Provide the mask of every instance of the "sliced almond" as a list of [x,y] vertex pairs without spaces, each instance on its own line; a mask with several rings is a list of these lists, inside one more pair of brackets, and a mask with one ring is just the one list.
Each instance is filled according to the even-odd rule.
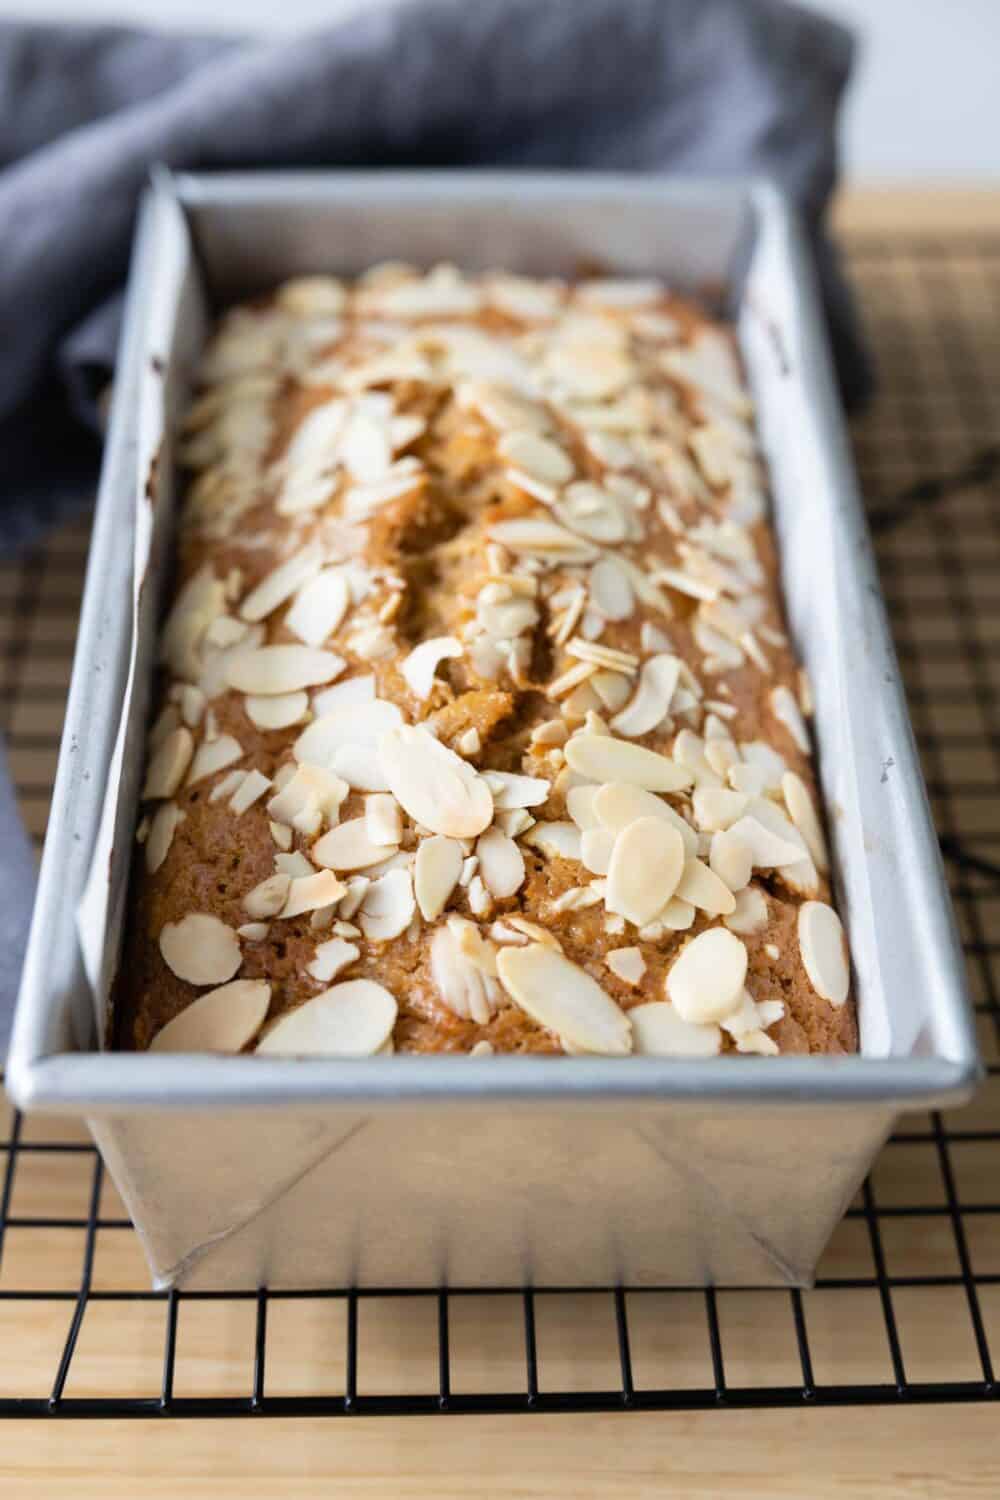
[[315,873],[315,868],[300,849],[289,853],[279,853],[274,856],[276,872],[287,876],[292,879],[305,878]]
[[674,792],[683,790],[692,784],[693,778],[689,771],[672,760],[654,751],[604,735],[584,733],[572,736],[565,748],[566,760],[572,768],[591,781],[606,783],[624,783],[655,792]]
[[727,928],[736,933],[750,935],[763,930],[767,925],[769,918],[767,901],[760,889],[753,885],[736,893],[736,906],[734,911],[723,919]]
[[294,743],[293,752],[297,761],[333,768],[336,752],[345,747],[358,747],[367,752],[373,752],[381,733],[403,723],[402,713],[395,704],[380,699],[369,702],[344,705],[324,714],[307,727]]
[[608,873],[616,836],[602,826],[583,831],[580,840],[580,858],[586,869],[595,875],[602,876]]
[[280,919],[288,919],[329,906],[338,901],[346,892],[346,888],[329,869],[292,879],[285,903],[277,915]]
[[692,798],[692,806],[697,827],[702,831],[713,832],[729,828],[746,810],[748,798],[742,794],[727,788],[711,787],[697,787]]
[[678,831],[658,817],[639,817],[616,836],[609,865],[606,900],[607,909],[622,915],[639,927],[651,922],[674,895],[684,868],[684,842]]
[[532,478],[549,485],[563,485],[573,478],[574,466],[566,451],[550,439],[543,437],[532,431],[507,431],[499,438],[498,451],[502,457]]
[[437,834],[421,840],[417,850],[414,868],[414,884],[417,903],[425,920],[434,921],[445,908],[461,874],[463,859],[462,845],[456,841]]
[[567,561],[586,561],[598,556],[597,549],[572,531],[543,516],[532,516],[493,523],[489,530],[489,538],[515,553]]
[[240,966],[241,954],[239,941],[234,931],[214,915],[190,912],[175,923],[166,923],[159,934],[159,948],[165,963],[177,977],[193,985],[219,985],[232,978]]
[[682,1019],[695,1024],[721,1021],[739,1008],[748,965],[747,949],[741,940],[723,927],[712,927],[690,940],[669,970],[666,980],[667,995]]
[[266,1034],[255,1050],[262,1055],[370,1056],[378,1052],[391,1037],[397,1014],[396,1001],[389,991],[369,978],[343,981],[308,1001],[280,1020]]
[[453,636],[442,636],[427,639],[414,648],[401,663],[400,668],[402,674],[414,695],[423,701],[429,698],[433,690],[436,670],[441,661],[460,657],[463,653],[463,643]]
[[400,726],[383,733],[378,744],[379,760],[390,790],[413,821],[434,832],[457,838],[476,837],[493,819],[494,803],[489,784],[469,764],[421,727]]
[[716,1055],[721,1051],[721,1031],[715,1024],[694,1024],[682,1018],[674,1006],[667,1002],[653,1002],[630,1008],[629,1016],[633,1026],[634,1051],[640,1055],[688,1057],[708,1057]]
[[269,802],[267,810],[271,817],[308,836],[316,834],[324,819],[332,824],[337,821],[340,806],[349,793],[348,785],[334,774],[320,767],[309,765],[294,766],[287,763],[275,777],[276,792]]
[[770,694],[771,707],[776,719],[785,727],[799,750],[806,754],[810,751],[809,734],[799,706],[791,691],[784,684],[773,688]]
[[344,708],[355,708],[374,701],[376,697],[376,683],[373,673],[361,676],[352,677],[314,694],[312,701],[313,710],[317,718]]
[[654,655],[642,665],[635,695],[626,708],[611,721],[611,729],[628,737],[638,737],[655,729],[669,713],[671,701],[678,683],[681,665],[679,658],[671,655]]
[[842,924],[836,912],[828,904],[817,901],[806,901],[800,906],[798,914],[798,935],[801,957],[812,988],[823,998],[838,1007],[845,1003],[849,991],[850,975],[846,941]]
[[301,722],[309,710],[309,698],[305,691],[291,693],[268,696],[247,695],[243,701],[244,711],[255,726],[265,732],[280,730]]
[[605,710],[611,713],[615,713],[622,709],[633,693],[633,681],[626,675],[612,670],[598,670],[588,680],[589,687],[597,694]]
[[285,616],[285,625],[307,646],[320,647],[339,627],[347,611],[350,599],[347,580],[339,569],[327,568],[319,572],[299,589],[293,603]]
[[551,790],[551,783],[543,778],[498,771],[487,771],[482,774],[491,791],[496,809],[504,811],[543,805],[547,800]]
[[292,829],[287,825],[275,820],[270,820],[269,827],[272,839],[279,849],[286,851],[290,850],[292,841]]
[[542,820],[536,823],[523,837],[524,842],[537,849],[548,858],[564,858],[578,861],[582,859],[582,842],[580,829],[573,823],[561,820],[547,821]]
[[192,684],[182,684],[180,695],[180,701],[181,716],[190,729],[198,726],[204,713],[206,705],[206,699],[204,694],[199,688]]
[[360,952],[358,946],[339,937],[335,937],[317,946],[314,958],[306,967],[311,977],[322,983],[328,983],[359,958]]
[[633,946],[608,951],[605,957],[605,962],[613,974],[625,983],[634,986],[639,984],[646,970],[645,960],[639,947]]
[[242,619],[251,623],[260,622],[286,601],[318,572],[322,563],[322,552],[318,545],[313,544],[304,548],[287,559],[263,578],[259,584],[244,598],[239,612]]
[[751,849],[728,830],[720,830],[712,836],[709,861],[710,869],[734,893],[740,892],[748,885],[752,875],[753,861]]
[[344,669],[345,660],[331,652],[303,645],[265,645],[234,655],[227,664],[226,677],[229,686],[251,695],[281,695],[330,682]]
[[495,826],[486,830],[479,838],[476,845],[476,852],[479,862],[479,874],[488,892],[498,900],[509,898],[519,889],[525,879],[525,869],[523,856],[515,841]]
[[365,798],[365,817],[367,837],[372,844],[397,846],[402,842],[403,830],[401,810],[393,797],[388,793],[374,793]]
[[510,946],[501,948],[496,956],[500,981],[512,999],[536,1021],[585,1052],[609,1055],[627,1055],[632,1049],[631,1025],[627,1016],[591,976],[560,953],[540,943],[532,943],[525,947]]
[[593,804],[594,810],[602,825],[617,834],[638,818],[655,817],[675,828],[683,841],[685,857],[695,857],[698,850],[697,836],[693,828],[671,807],[659,797],[636,786],[612,782],[599,787],[595,793]]
[[396,846],[380,843],[373,843],[368,834],[367,819],[362,816],[344,822],[326,832],[312,847],[310,852],[314,863],[338,871],[352,871],[366,868],[380,863],[396,851]]
[[165,802],[157,809],[151,820],[144,850],[146,867],[150,874],[154,874],[162,865],[170,849],[177,826],[183,821],[186,815],[172,802]]
[[251,922],[243,924],[236,929],[237,935],[243,939],[256,942],[264,941],[268,936],[270,928],[267,922]]
[[296,277],[283,282],[276,295],[276,300],[283,309],[296,316],[310,318],[334,315],[344,310],[347,294],[343,283],[333,277],[315,274]]
[[268,791],[272,784],[270,779],[254,768],[245,776],[229,801],[229,807],[237,816],[241,816],[262,796]]
[[388,941],[401,935],[410,924],[416,909],[411,876],[408,869],[395,868],[373,881],[366,892],[359,911],[358,921],[366,938],[371,942]]
[[594,800],[599,788],[591,783],[571,787],[566,795],[566,806],[571,818],[580,830],[584,831],[602,826],[594,807]]
[[214,739],[203,742],[199,745],[191,763],[186,784],[191,785],[224,769],[243,757],[244,751],[239,742],[231,735],[223,734]]
[[827,873],[829,869],[829,857],[824,833],[812,798],[803,780],[796,773],[789,771],[782,777],[782,790],[787,810],[794,825],[802,835],[813,861],[820,872]]
[[278,872],[263,881],[253,888],[243,897],[242,904],[245,910],[253,919],[263,919],[275,916],[283,907],[287,898],[291,882],[290,874]]
[[803,849],[764,826],[757,816],[744,815],[731,825],[730,833],[750,850],[754,868],[772,869],[795,864],[803,859]]
[[142,798],[146,800],[172,797],[179,787],[191,761],[194,747],[193,736],[187,727],[181,726],[170,731],[162,741],[150,760],[142,792]]
[[239,1053],[259,1029],[267,1013],[271,991],[270,984],[261,980],[236,980],[202,994],[162,1028],[150,1044],[149,1050],[160,1052],[210,1052]]
[[496,975],[496,960],[494,947],[483,940],[472,923],[459,919],[450,920],[435,932],[430,949],[431,973],[439,997],[450,1012],[460,1018],[486,1024],[497,1010],[502,994]]
[[676,888],[677,896],[709,915],[727,915],[735,910],[735,897],[727,884],[700,859],[693,859],[685,862],[683,872]]

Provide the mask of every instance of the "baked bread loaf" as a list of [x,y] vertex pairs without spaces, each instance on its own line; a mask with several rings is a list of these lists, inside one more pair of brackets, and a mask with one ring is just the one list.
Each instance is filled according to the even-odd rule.
[[829,867],[810,749],[809,690],[786,635],[753,415],[729,331],[654,280],[556,281],[382,264],[352,284],[311,276],[225,315],[205,354],[180,456],[194,473],[179,522],[177,587],[166,620],[114,1027],[120,1047],[358,1056],[386,1052],[667,1054],[850,1052],[858,1045],[846,944],[830,900]]

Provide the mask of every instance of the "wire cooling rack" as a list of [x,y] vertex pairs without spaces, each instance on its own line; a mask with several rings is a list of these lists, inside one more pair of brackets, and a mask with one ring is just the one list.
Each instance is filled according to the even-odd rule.
[[[914,241],[855,237],[847,246],[881,370],[880,397],[853,432],[888,601],[964,943],[989,1082],[961,1114],[912,1116],[891,1142],[836,1233],[812,1291],[543,1291],[495,1294],[359,1292],[153,1293],[129,1220],[81,1126],[8,1114],[0,1143],[0,1415],[86,1416],[495,1412],[778,1406],[985,1400],[998,1395],[994,1362],[1000,1355],[1000,463],[1000,238]],[[0,717],[25,818],[39,843],[44,830],[80,597],[88,530],[76,524],[20,563],[0,568]]]

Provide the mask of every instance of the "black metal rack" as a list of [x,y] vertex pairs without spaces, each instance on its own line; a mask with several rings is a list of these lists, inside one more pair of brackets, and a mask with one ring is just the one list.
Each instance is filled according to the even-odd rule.
[[[893,1138],[844,1222],[813,1290],[756,1292],[603,1289],[586,1295],[549,1289],[498,1293],[365,1291],[153,1292],[119,1254],[134,1238],[128,1219],[110,1202],[102,1165],[86,1138],[65,1124],[54,1133],[13,1115],[5,1141],[0,1217],[0,1313],[6,1372],[0,1379],[0,1415],[81,1417],[353,1415],[862,1405],[997,1399],[1000,1321],[1000,565],[1000,240],[942,238],[917,243],[855,239],[848,247],[881,368],[880,398],[855,428],[855,442],[912,711],[965,946],[989,1082],[974,1105],[954,1117],[918,1116]],[[20,563],[0,569],[0,718],[29,826],[41,834],[68,670],[87,531],[77,526]],[[242,1352],[223,1365],[235,1373],[229,1390],[190,1378],[212,1341],[211,1317],[220,1311],[242,1328]],[[305,1318],[331,1346],[306,1390],[295,1336]],[[99,1387],[88,1381],[88,1327],[110,1317],[103,1348],[116,1351]],[[409,1344],[393,1340],[414,1310],[424,1327],[415,1389]],[[591,1340],[567,1356],[563,1345],[599,1322],[607,1335],[594,1365]],[[385,1356],[372,1374],[366,1353],[374,1340]],[[205,1347],[188,1351],[187,1333],[200,1330]],[[42,1331],[50,1341],[51,1379],[40,1347]],[[130,1359],[146,1372],[137,1384]]]

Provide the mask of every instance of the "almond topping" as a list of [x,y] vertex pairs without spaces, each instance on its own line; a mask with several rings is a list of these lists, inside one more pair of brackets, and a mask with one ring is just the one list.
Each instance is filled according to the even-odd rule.
[[730,833],[748,848],[755,868],[779,868],[797,863],[803,859],[803,849],[767,828],[756,816],[744,815],[731,825]]
[[322,983],[328,983],[360,957],[360,949],[355,944],[336,937],[317,946],[313,960],[306,967],[311,977]]
[[191,761],[194,743],[190,730],[182,726],[168,733],[153,755],[148,767],[142,794],[144,800],[172,797],[179,787]]
[[671,701],[678,683],[681,663],[677,657],[670,655],[656,655],[648,659],[642,666],[637,691],[628,706],[611,721],[611,727],[618,733],[631,737],[641,736],[656,728],[668,714]]
[[267,696],[291,693],[305,688],[330,682],[344,669],[345,661],[334,653],[303,645],[266,645],[235,654],[226,664],[226,678],[229,686],[248,694]]
[[508,431],[502,435],[498,443],[498,451],[500,456],[531,477],[549,485],[561,485],[572,479],[575,467],[566,452],[554,442],[531,431]]
[[601,826],[583,831],[580,840],[580,858],[586,869],[597,876],[603,876],[608,873],[616,836]]
[[372,942],[388,941],[401,935],[409,925],[416,910],[411,877],[408,869],[395,868],[373,881],[366,892],[360,908],[358,921],[366,938]]
[[596,789],[593,804],[594,810],[602,825],[617,834],[638,818],[657,817],[677,830],[684,844],[685,857],[695,857],[698,849],[697,835],[688,823],[671,807],[659,797],[636,786],[612,782]]
[[497,771],[485,771],[482,775],[490,789],[496,809],[505,811],[542,805],[547,801],[551,789],[550,784],[546,779]]
[[401,810],[393,797],[387,793],[376,793],[365,797],[365,817],[367,837],[372,844],[398,846],[402,840],[403,830]]
[[759,888],[751,886],[736,893],[736,909],[724,918],[725,925],[733,932],[748,935],[761,931],[767,924],[769,915],[766,899]]
[[414,868],[414,882],[416,899],[422,915],[426,921],[434,921],[444,909],[459,879],[463,862],[462,846],[456,841],[438,834],[421,840],[417,851]]
[[485,942],[472,923],[454,918],[436,931],[430,948],[431,972],[439,997],[448,1010],[460,1018],[486,1025],[497,1010],[502,993],[496,978],[496,961],[492,945]]
[[397,1013],[396,1001],[387,989],[369,979],[356,979],[342,982],[308,1001],[280,1020],[266,1034],[256,1049],[257,1053],[266,1055],[369,1056],[379,1051],[391,1036]]
[[846,940],[839,916],[828,904],[816,901],[805,901],[798,911],[798,938],[802,960],[811,985],[815,992],[835,1006],[842,1006],[847,998],[850,979]]
[[268,1011],[271,989],[267,982],[260,980],[236,980],[202,994],[162,1028],[150,1043],[149,1051],[239,1053],[257,1032]]
[[396,846],[383,843],[374,843],[369,837],[367,819],[363,816],[346,821],[331,829],[316,841],[310,852],[314,863],[338,871],[352,871],[378,864],[396,852]]
[[201,743],[192,760],[186,784],[191,785],[208,776],[213,775],[243,757],[243,748],[232,735],[223,734],[214,739]]
[[461,642],[452,635],[426,639],[413,649],[401,663],[400,670],[412,692],[423,701],[429,698],[434,688],[436,670],[441,661],[462,656],[464,647]]
[[280,919],[289,919],[333,904],[346,894],[346,888],[330,870],[324,870],[309,875],[292,879],[285,904],[277,914]]
[[720,1021],[739,1008],[748,965],[747,949],[740,940],[723,927],[713,927],[689,941],[668,972],[666,982],[667,995],[682,1019],[695,1024]]
[[497,953],[497,968],[501,982],[514,1001],[536,1021],[584,1052],[611,1055],[627,1055],[632,1048],[631,1025],[627,1016],[590,975],[559,953],[539,942],[523,947],[505,946]]
[[789,771],[782,777],[782,790],[786,807],[793,823],[805,841],[811,856],[818,870],[825,874],[829,869],[829,858],[824,833],[811,796],[803,780],[796,773]]
[[747,845],[729,831],[721,830],[712,835],[709,863],[711,869],[733,893],[741,892],[749,883],[752,874],[753,864],[752,854]]
[[286,614],[284,624],[308,647],[320,647],[339,627],[347,611],[350,598],[347,581],[341,571],[327,567],[300,588],[292,605]]
[[666,1002],[653,1002],[630,1008],[629,1016],[633,1026],[634,1050],[640,1055],[690,1057],[707,1057],[717,1055],[721,1050],[721,1031],[715,1024],[695,1024],[683,1019],[673,1005]]
[[317,573],[322,563],[322,553],[318,546],[312,545],[291,556],[272,571],[248,594],[241,604],[239,613],[242,619],[251,623],[262,621],[295,593],[297,589]]
[[250,808],[271,786],[271,780],[255,769],[245,776],[231,798],[228,805],[236,815],[240,816]]
[[175,923],[166,923],[159,934],[159,948],[166,964],[177,977],[193,985],[219,985],[232,978],[240,966],[241,960],[240,944],[235,932],[215,916],[199,913],[190,913]]
[[[638,985],[644,975],[646,967],[641,950],[635,946],[611,950],[606,954],[605,961],[608,967],[617,978],[632,986]],[[631,1020],[632,1012],[628,1012]]]
[[699,787],[693,793],[692,806],[697,827],[702,831],[713,832],[729,828],[747,809],[748,799],[744,794],[725,788],[711,787]]
[[538,850],[548,858],[564,858],[578,861],[582,859],[582,841],[580,829],[572,822],[561,821],[540,821],[523,836],[523,841]]
[[[374,751],[380,735],[386,730],[402,724],[403,716],[396,705],[384,700],[376,699],[358,704],[347,704],[326,713],[307,727],[294,743],[293,750],[296,760],[334,769],[335,756],[342,747],[358,747],[364,751],[368,760],[374,760]],[[388,790],[385,786],[375,786],[369,790]]]
[[566,745],[565,752],[568,764],[581,775],[592,781],[625,783],[655,792],[676,792],[689,787],[694,779],[688,770],[654,751],[604,735],[584,733],[573,736]]
[[263,919],[275,916],[285,904],[291,883],[290,874],[278,872],[264,880],[245,895],[242,902],[245,911],[254,919]]
[[308,694],[302,691],[270,696],[247,695],[243,701],[244,711],[255,726],[265,732],[280,730],[300,722],[305,718],[309,708]]
[[170,849],[177,826],[183,821],[186,815],[172,802],[166,802],[158,808],[151,821],[145,845],[145,861],[147,870],[152,874],[161,867]]
[[684,843],[678,831],[657,817],[640,817],[617,835],[610,858],[606,904],[608,911],[619,913],[639,927],[651,922],[674,895],[684,867]]
[[497,827],[490,827],[477,840],[476,851],[479,861],[479,873],[487,890],[497,900],[512,896],[520,887],[525,877],[524,859],[516,843]]
[[421,727],[400,726],[383,733],[378,744],[379,760],[390,789],[412,820],[433,832],[456,838],[475,837],[493,821],[494,803],[489,784],[469,764]]
[[711,916],[729,914],[735,910],[735,898],[728,885],[701,860],[693,859],[686,862],[676,889],[677,896]]
[[793,695],[787,687],[781,685],[772,689],[770,696],[771,708],[778,721],[786,728],[799,750],[806,754],[810,751],[809,735],[800,709]]

